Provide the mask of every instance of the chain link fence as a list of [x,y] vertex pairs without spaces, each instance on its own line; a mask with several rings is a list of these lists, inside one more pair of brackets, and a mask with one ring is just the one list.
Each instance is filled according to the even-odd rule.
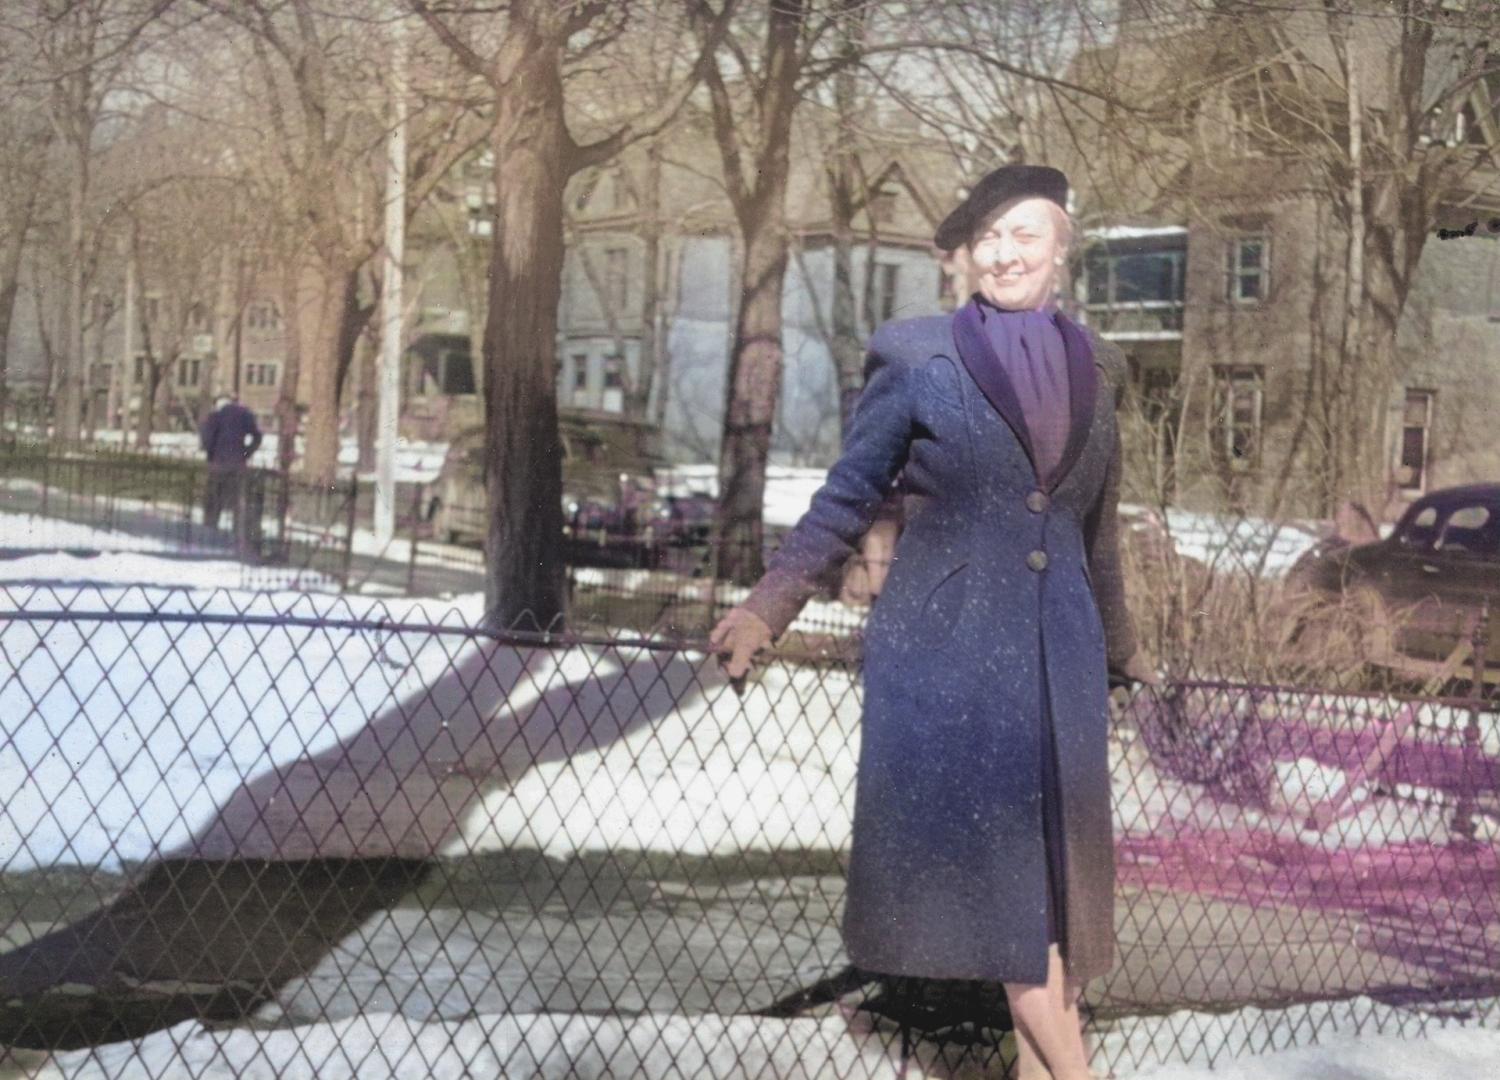
[[[1007,1076],[1015,1053],[1003,991],[994,985],[891,978],[849,967],[839,933],[859,737],[858,656],[790,637],[737,698],[701,650],[647,636],[490,634],[474,612],[347,598],[14,585],[0,591],[0,1035],[18,1076],[799,1076]],[[1418,1034],[1453,1017],[1500,1023],[1500,717],[1485,701],[1290,689],[1220,677],[1116,696],[1111,752],[1117,850],[1116,969],[1089,985],[1084,1008],[1094,1068],[1123,1074],[1156,1060],[1218,1062],[1347,1030]]]

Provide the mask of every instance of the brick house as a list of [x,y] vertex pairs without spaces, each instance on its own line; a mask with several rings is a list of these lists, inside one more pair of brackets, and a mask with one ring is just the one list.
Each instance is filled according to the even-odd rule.
[[[1132,20],[1113,44],[1081,55],[1074,72],[1182,92],[1192,102],[1177,130],[1154,131],[1174,169],[1144,194],[1104,181],[1081,191],[1088,229],[1080,297],[1085,317],[1130,357],[1139,410],[1133,430],[1131,497],[1163,495],[1188,508],[1232,507],[1287,516],[1321,515],[1329,510],[1319,483],[1327,437],[1355,439],[1384,472],[1385,492],[1370,509],[1391,518],[1421,492],[1463,482],[1500,479],[1500,450],[1482,421],[1486,402],[1500,399],[1500,171],[1478,156],[1500,145],[1500,79],[1478,80],[1453,113],[1430,117],[1425,139],[1472,147],[1477,165],[1454,190],[1441,192],[1437,230],[1424,243],[1398,327],[1394,367],[1365,414],[1332,436],[1318,434],[1317,402],[1329,400],[1314,360],[1343,330],[1346,239],[1328,179],[1314,160],[1258,136],[1243,94],[1293,76],[1271,61],[1239,80],[1210,79],[1204,71],[1226,56],[1288,40],[1273,32],[1227,42],[1202,20],[1173,23],[1173,38],[1164,42],[1144,20]],[[1371,101],[1378,98],[1385,42],[1360,39],[1355,44]],[[1433,51],[1429,83],[1452,76]],[[1179,60],[1173,67],[1151,62],[1165,50]],[[1309,33],[1295,36],[1296,48],[1313,50]],[[1108,173],[1080,162],[1077,175]]]

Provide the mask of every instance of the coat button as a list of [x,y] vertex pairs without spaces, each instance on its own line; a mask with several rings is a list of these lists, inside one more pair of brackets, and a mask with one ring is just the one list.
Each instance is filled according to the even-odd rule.
[[1039,572],[1045,570],[1048,564],[1048,557],[1045,551],[1038,549],[1030,552],[1026,559],[1028,567],[1034,571]]
[[1038,489],[1028,493],[1025,502],[1028,509],[1034,513],[1043,513],[1048,507],[1050,501],[1046,493]]

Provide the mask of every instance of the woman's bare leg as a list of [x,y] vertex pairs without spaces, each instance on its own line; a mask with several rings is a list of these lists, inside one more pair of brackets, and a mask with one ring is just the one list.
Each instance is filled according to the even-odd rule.
[[[1049,947],[1048,979],[1045,984],[1004,984],[1017,1032],[1019,1080],[1042,1080],[1045,1076],[1055,1080],[1092,1080],[1077,1013],[1076,999],[1065,1001],[1066,995],[1072,992],[1071,980],[1066,979],[1062,961],[1055,944]],[[1043,1070],[1038,1071],[1033,1057],[1040,1057]]]

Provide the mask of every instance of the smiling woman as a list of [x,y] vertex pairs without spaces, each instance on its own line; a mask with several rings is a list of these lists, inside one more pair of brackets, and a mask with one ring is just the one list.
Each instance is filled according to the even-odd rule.
[[869,343],[864,389],[845,436],[842,455],[746,600],[724,617],[709,638],[731,680],[743,677],[755,652],[783,634],[821,581],[864,541],[900,475],[902,528],[864,634],[862,735],[843,930],[848,956],[860,969],[896,975],[1003,982],[1017,1026],[1022,1077],[1079,1080],[1090,1076],[1076,1005],[1083,981],[1108,973],[1114,962],[1113,849],[1109,803],[1107,668],[1141,681],[1157,681],[1127,622],[1119,558],[1117,510],[1121,463],[1116,411],[1126,366],[1118,350],[1068,318],[1055,303],[1071,239],[1065,175],[1045,166],[1009,165],[988,174],[940,225],[933,240],[963,267],[973,296],[950,316],[887,322]]

